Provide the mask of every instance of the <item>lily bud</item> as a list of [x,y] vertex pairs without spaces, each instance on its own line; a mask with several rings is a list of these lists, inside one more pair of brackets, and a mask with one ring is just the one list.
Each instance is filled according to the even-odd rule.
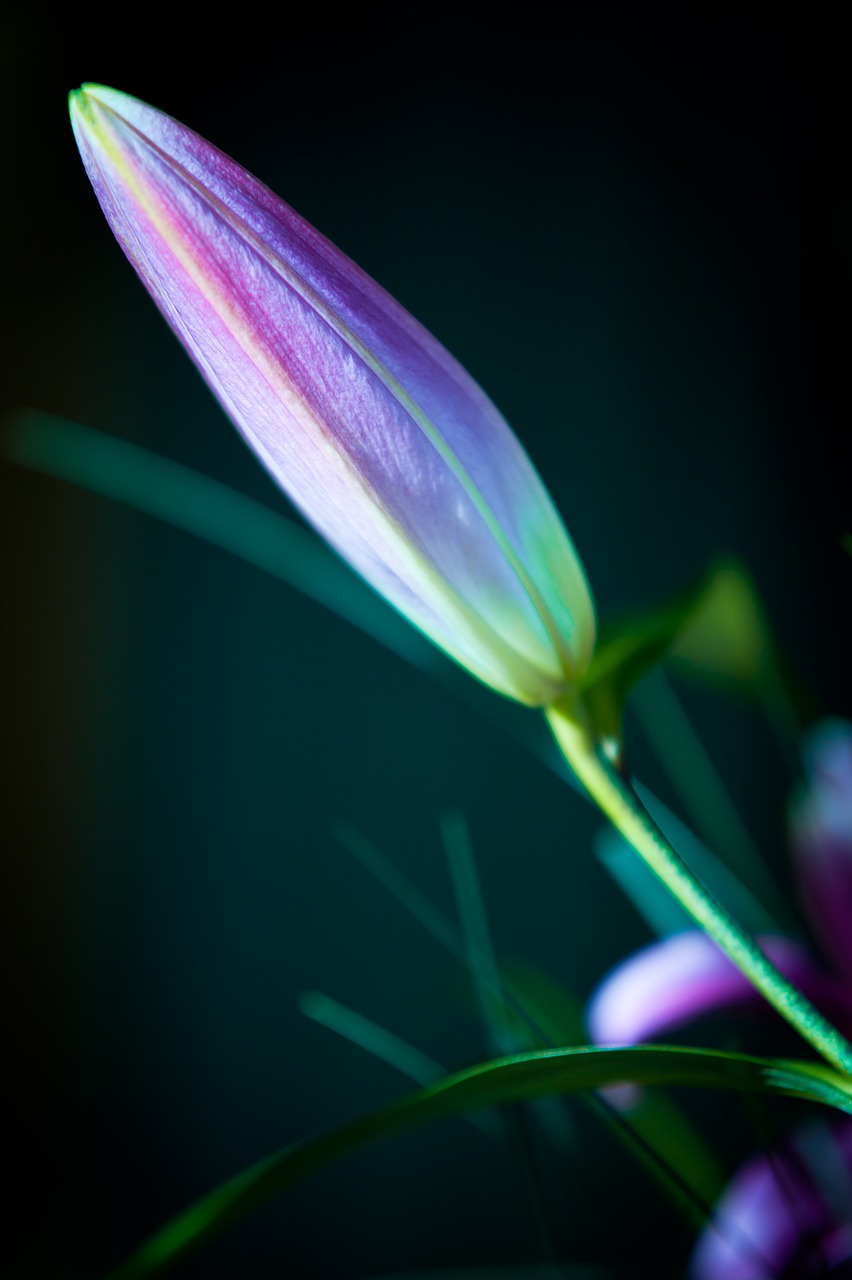
[[595,637],[594,607],[582,566],[542,481],[500,413],[453,357],[375,282],[260,182],[191,130],[134,98],[102,86],[86,85],[70,96],[72,122],[83,160],[107,219],[140,277],[246,442],[305,517],[364,578],[418,628],[485,683],[527,705],[548,705],[572,688],[589,664]]

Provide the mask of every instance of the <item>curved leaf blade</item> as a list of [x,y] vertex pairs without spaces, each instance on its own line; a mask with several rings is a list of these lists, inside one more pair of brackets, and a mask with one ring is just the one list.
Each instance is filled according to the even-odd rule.
[[373,1114],[333,1132],[285,1148],[238,1175],[177,1216],[110,1276],[110,1280],[142,1280],[176,1263],[180,1257],[278,1193],[352,1152],[421,1124],[511,1102],[542,1098],[561,1093],[586,1091],[625,1081],[646,1085],[674,1085],[778,1093],[828,1105],[852,1114],[852,1081],[821,1064],[756,1058],[736,1053],[657,1045],[620,1048],[585,1047],[531,1052],[487,1062],[456,1073]]

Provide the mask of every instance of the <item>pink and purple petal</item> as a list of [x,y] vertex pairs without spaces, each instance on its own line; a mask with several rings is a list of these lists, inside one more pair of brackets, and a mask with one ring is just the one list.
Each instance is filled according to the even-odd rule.
[[72,118],[84,161],[109,223],[150,292],[247,442],[309,520],[394,605],[480,678],[523,702],[550,703],[588,665],[594,640],[594,611],[582,567],[544,486],[502,416],[454,359],[381,288],[262,184],[193,132],[151,107],[108,88],[88,86],[72,97]]
[[[728,1008],[768,1007],[757,991],[708,936],[699,931],[687,931],[654,943],[628,958],[605,978],[592,996],[587,1012],[587,1025],[592,1042],[607,1045],[636,1043],[665,1035],[699,1017]],[[782,973],[827,1013],[840,1014],[847,1025],[852,1021],[852,992],[819,968],[803,946],[783,937],[763,937],[759,939],[763,951]]]
[[754,1157],[732,1180],[697,1243],[689,1270],[690,1280],[770,1280],[775,1277],[814,1277],[835,1274],[852,1256],[852,1124],[847,1120],[832,1126],[824,1124],[795,1132],[781,1149]]

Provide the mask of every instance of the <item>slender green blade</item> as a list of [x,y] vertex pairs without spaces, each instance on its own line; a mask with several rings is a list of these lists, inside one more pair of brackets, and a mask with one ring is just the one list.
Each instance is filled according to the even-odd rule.
[[551,735],[538,717],[530,716],[527,709],[495,695],[447,657],[363,581],[312,530],[221,483],[141,447],[93,429],[33,409],[19,409],[0,420],[0,454],[24,466],[77,485],[184,530],[266,572],[305,595],[379,643],[413,667],[433,677],[464,702],[473,707],[562,778],[569,774]]
[[5,420],[1,450],[16,462],[73,483],[194,534],[282,580],[409,661],[427,671],[435,665],[434,647],[401,618],[310,530],[221,483],[141,447],[87,427],[34,411],[22,410]]
[[258,1205],[324,1167],[361,1148],[420,1125],[496,1105],[578,1091],[594,1090],[626,1080],[647,1086],[674,1085],[784,1094],[834,1107],[852,1115],[852,1081],[827,1067],[803,1062],[760,1059],[735,1053],[666,1046],[640,1046],[625,1048],[572,1048],[527,1053],[492,1061],[459,1072],[350,1125],[275,1153],[209,1194],[172,1221],[112,1274],[111,1280],[135,1280],[154,1275]]
[[604,620],[591,666],[583,679],[584,698],[590,709],[599,738],[616,746],[620,742],[623,706],[631,689],[663,659],[671,659],[682,673],[694,679],[717,681],[724,686],[759,693],[767,683],[781,678],[773,638],[755,587],[743,566],[733,561],[720,561],[692,587],[664,603],[617,619]]
[[402,1073],[414,1082],[425,1086],[443,1077],[446,1069],[409,1043],[379,1024],[322,992],[303,991],[298,998],[298,1007],[305,1016],[326,1027]]
[[687,621],[672,642],[672,656],[681,668],[698,675],[717,679],[730,685],[755,686],[771,656],[774,644],[767,618],[755,586],[744,566],[734,561],[725,561],[716,566],[695,599]]
[[602,623],[592,662],[582,682],[584,698],[592,716],[598,737],[616,748],[621,740],[624,702],[633,686],[666,656],[681,635],[695,628],[688,625],[709,612],[713,613],[719,569],[715,568],[691,588],[663,604]]

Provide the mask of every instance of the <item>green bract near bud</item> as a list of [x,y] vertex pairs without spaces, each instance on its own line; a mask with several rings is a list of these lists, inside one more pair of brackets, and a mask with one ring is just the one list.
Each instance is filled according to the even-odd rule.
[[256,179],[202,138],[161,112],[110,88],[88,85],[71,95],[71,119],[86,168],[108,221],[141,278],[247,443],[306,517],[364,578],[445,651],[496,690],[529,705],[548,705],[571,689],[589,666],[595,635],[594,608],[583,569],[550,497],[524,451],[497,409],[453,357],[375,282]]

